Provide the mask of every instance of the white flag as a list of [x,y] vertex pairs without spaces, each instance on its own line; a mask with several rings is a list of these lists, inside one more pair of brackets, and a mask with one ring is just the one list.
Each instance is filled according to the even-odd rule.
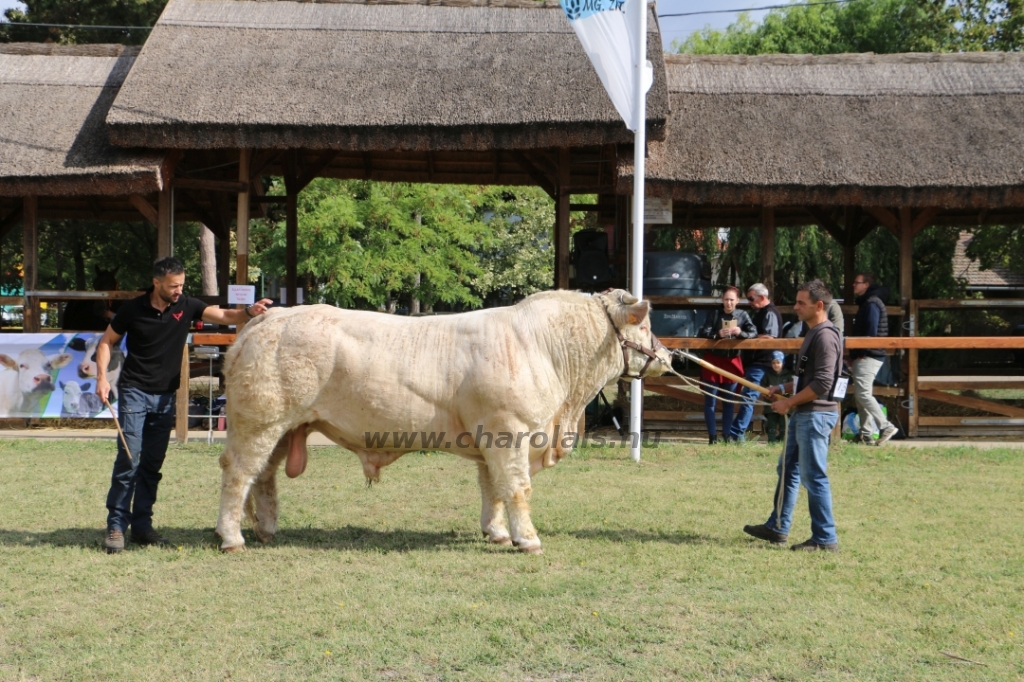
[[[561,0],[562,7],[616,109],[630,130],[634,132],[639,128],[634,99],[635,56],[637,51],[637,40],[636,11],[632,3],[642,2],[646,4],[646,0]],[[653,81],[653,65],[645,59],[643,74],[643,90],[646,94]]]

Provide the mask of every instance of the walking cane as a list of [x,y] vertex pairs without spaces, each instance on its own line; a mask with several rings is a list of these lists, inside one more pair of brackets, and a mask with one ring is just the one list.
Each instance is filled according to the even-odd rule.
[[115,425],[122,444],[130,460],[133,461],[133,457],[127,443],[126,438],[111,405],[106,397],[103,397],[102,400],[104,404],[108,409],[111,415],[114,419]]

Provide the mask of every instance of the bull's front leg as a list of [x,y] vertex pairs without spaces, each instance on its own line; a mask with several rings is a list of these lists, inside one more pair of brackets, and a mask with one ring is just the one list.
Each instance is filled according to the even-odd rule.
[[530,475],[529,448],[527,443],[525,447],[509,449],[485,449],[484,456],[490,473],[494,493],[503,501],[508,514],[509,526],[512,543],[523,552],[531,554],[542,554],[541,542],[530,517],[529,501],[532,490]]
[[235,551],[243,549],[245,544],[241,531],[244,503],[255,480],[267,464],[276,445],[283,435],[283,428],[276,431],[266,430],[259,433],[247,433],[236,424],[229,421],[227,443],[220,459],[222,471],[222,485],[220,509],[216,532],[222,541],[221,549],[225,551]]
[[480,462],[478,466],[478,479],[481,491],[482,502],[481,519],[481,530],[491,543],[503,545],[511,545],[512,541],[504,520],[504,503],[495,493],[490,471],[486,463]]

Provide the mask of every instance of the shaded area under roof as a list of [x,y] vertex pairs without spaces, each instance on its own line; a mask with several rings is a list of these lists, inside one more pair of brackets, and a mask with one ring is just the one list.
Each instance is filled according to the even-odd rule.
[[[632,135],[623,124],[557,2],[514,0],[495,6],[473,0],[421,3],[368,4],[361,1],[321,3],[237,0],[170,0],[107,117],[114,143],[162,148],[297,148],[360,151],[417,151],[519,149],[597,145],[632,141]],[[655,66],[655,81],[648,99],[648,127],[653,138],[663,137],[668,110],[668,96],[657,19],[651,14],[648,56]]]
[[111,145],[103,123],[119,87],[131,67],[137,50],[115,45],[64,46],[0,43],[0,196],[49,195],[112,195],[149,194],[162,188],[161,166],[164,158],[163,152],[127,149]]
[[[651,144],[646,176],[651,193],[700,204],[922,206],[954,208],[1024,207],[1024,55],[1013,53],[974,53],[966,54],[696,56],[674,55],[665,58],[672,110],[665,141]],[[631,191],[632,163],[621,158],[619,192]]]

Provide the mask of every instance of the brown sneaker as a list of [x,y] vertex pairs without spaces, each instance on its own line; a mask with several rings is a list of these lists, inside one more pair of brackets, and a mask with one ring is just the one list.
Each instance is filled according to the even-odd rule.
[[805,540],[805,542],[793,545],[790,549],[794,551],[826,551],[835,553],[839,552],[839,547],[837,543],[823,544],[816,543],[811,539]]
[[121,530],[113,529],[108,529],[106,532],[103,544],[108,554],[120,553],[124,549],[125,543],[124,533]]
[[779,532],[763,524],[759,525],[745,525],[743,529],[744,532],[756,538],[761,539],[776,545],[781,545],[786,543],[788,539],[788,535]]
[[169,540],[161,536],[153,529],[149,529],[142,532],[131,531],[131,542],[142,545],[170,545]]

